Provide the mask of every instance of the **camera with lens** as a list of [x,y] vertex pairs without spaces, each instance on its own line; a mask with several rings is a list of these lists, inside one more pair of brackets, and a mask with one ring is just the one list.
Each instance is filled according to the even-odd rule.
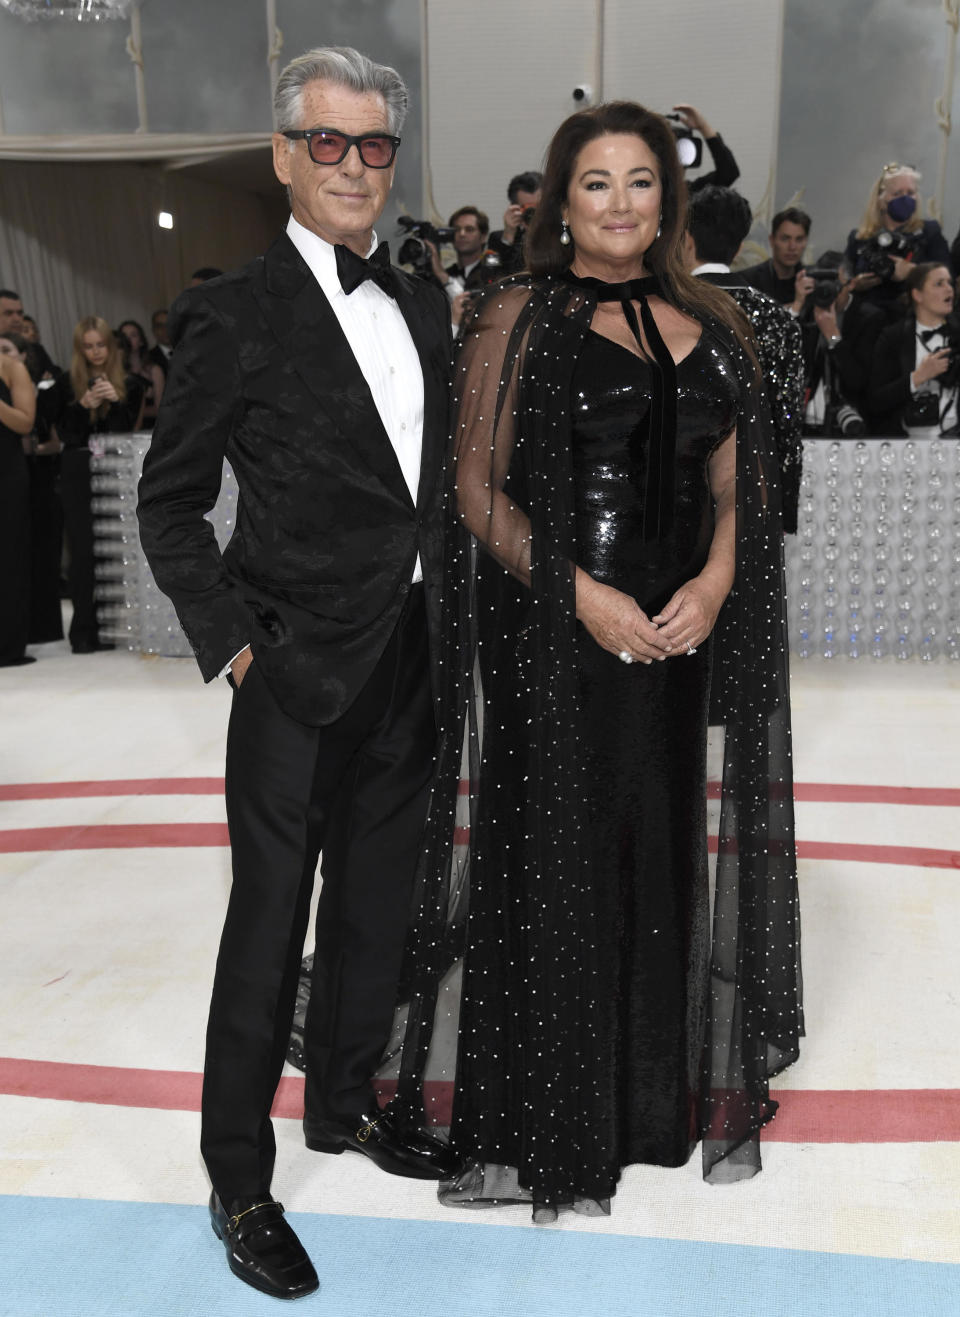
[[889,282],[893,278],[896,258],[910,260],[917,255],[923,240],[923,232],[907,233],[882,229],[867,241],[861,251],[860,260],[867,272],[875,275],[885,282]]
[[398,253],[398,263],[412,266],[414,273],[423,277],[431,276],[433,269],[431,254],[425,244],[429,242],[439,249],[441,245],[452,242],[455,230],[451,227],[436,226],[426,220],[418,220],[406,215],[400,215],[397,224],[406,235]]
[[803,272],[814,281],[814,287],[809,296],[809,303],[811,307],[818,307],[822,309],[828,309],[835,303],[841,292],[841,284],[837,276],[837,270],[833,268],[814,267]]
[[848,402],[841,400],[828,407],[825,414],[823,430],[824,435],[847,438],[856,438],[866,434],[866,424],[864,418],[856,408]]
[[665,115],[675,139],[678,156],[683,169],[694,169],[700,166],[703,154],[703,141],[686,124],[678,114],[671,113]]

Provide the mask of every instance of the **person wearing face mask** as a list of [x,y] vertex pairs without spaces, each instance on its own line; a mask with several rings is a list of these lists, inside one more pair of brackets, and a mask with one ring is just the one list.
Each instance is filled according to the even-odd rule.
[[100,641],[94,597],[95,573],[93,518],[91,509],[90,454],[102,446],[102,435],[132,432],[139,427],[144,395],[143,382],[137,376],[125,375],[121,353],[109,325],[100,317],[90,316],[80,320],[74,328],[72,360],[69,373],[70,393],[56,426],[63,448],[61,456],[61,494],[64,516],[64,529],[70,556],[68,583],[74,611],[69,636],[73,653],[83,654],[114,647]]
[[920,174],[910,166],[892,163],[884,166],[870,193],[860,227],[849,234],[844,261],[853,274],[854,309],[865,304],[884,313],[888,321],[899,318],[902,313],[901,295],[911,266],[932,261],[951,269],[950,253],[940,226],[935,220],[922,218],[918,189]]
[[876,434],[927,437],[956,433],[958,424],[958,368],[955,347],[960,341],[960,326],[952,318],[955,296],[951,271],[945,265],[922,263],[908,273],[905,284],[911,307],[902,321],[888,327],[877,340],[868,394]]
[[[406,1012],[397,1101],[423,1116],[444,1077],[454,1080],[450,1144],[467,1169],[440,1186],[446,1205],[531,1202],[535,1220],[551,1221],[562,1207],[603,1214],[628,1163],[681,1167],[701,1141],[704,1178],[725,1183],[759,1171],[758,1132],[774,1113],[767,1080],[796,1056],[801,1023],[782,571],[781,492],[776,446],[747,323],[730,294],[682,268],[687,191],[669,123],[638,104],[617,101],[575,113],[559,127],[548,150],[541,201],[526,238],[527,269],[490,289],[467,320],[454,368],[454,423],[449,475],[440,746],[404,973]],[[712,665],[726,734],[713,948],[707,914],[706,745]]]

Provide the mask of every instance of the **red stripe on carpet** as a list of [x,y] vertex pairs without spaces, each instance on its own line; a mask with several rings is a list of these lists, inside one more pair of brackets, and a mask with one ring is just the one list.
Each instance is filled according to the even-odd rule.
[[[223,777],[199,777],[195,778],[158,778],[36,783],[0,783],[0,801],[140,795],[195,795],[222,794]],[[923,788],[859,784],[795,783],[795,800],[805,802],[874,803],[950,807],[960,806],[960,788]],[[718,780],[708,782],[708,797],[716,799],[721,794]],[[467,783],[460,781],[460,795],[467,795]]]
[[192,795],[223,794],[224,778],[158,778],[12,784],[0,784],[0,802],[33,799],[53,799],[137,795]]
[[0,854],[33,851],[56,851],[88,849],[187,847],[225,847],[229,845],[228,829],[226,823],[192,823],[172,824],[141,824],[79,825],[41,828],[0,830]]
[[[806,783],[796,782],[794,786],[794,801],[805,803],[869,803],[922,806],[953,807],[960,806],[960,788],[926,788],[857,784]],[[707,794],[709,799],[720,799],[720,781],[712,780],[707,783]]]
[[[227,825],[222,823],[132,824],[77,825],[41,828],[0,830],[0,853],[43,852],[88,849],[198,847],[224,847],[230,845]],[[797,841],[798,859],[851,861],[902,866],[960,869],[960,852],[943,849],[813,841]],[[455,828],[454,841],[457,845],[467,844],[469,829]],[[717,838],[713,835],[707,840],[711,854],[717,851]]]
[[[797,1143],[865,1143],[960,1142],[960,1089],[888,1090],[782,1090],[771,1094],[780,1104],[778,1114],[762,1135],[766,1141]],[[14,1096],[163,1110],[199,1111],[202,1079],[199,1073],[95,1066],[0,1057],[0,1093]],[[272,1112],[275,1117],[299,1119],[303,1112],[303,1079],[295,1076],[282,1077]],[[449,1084],[430,1084],[432,1104],[439,1112],[449,1108]]]

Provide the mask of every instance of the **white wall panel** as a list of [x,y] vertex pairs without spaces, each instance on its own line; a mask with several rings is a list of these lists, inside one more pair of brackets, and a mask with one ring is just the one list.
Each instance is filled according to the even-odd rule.
[[778,133],[783,0],[672,0],[667,4],[639,0],[605,0],[604,99],[632,98],[661,113],[684,101],[696,105],[733,150],[742,174],[736,186],[756,208],[761,202],[774,175]]
[[[771,180],[777,143],[783,0],[629,0],[484,0],[425,0],[428,47],[428,146],[433,198],[444,217],[458,205],[472,201],[488,211],[496,227],[506,204],[505,185],[512,173],[540,166],[547,143],[559,122],[577,107],[571,95],[577,83],[600,84],[604,99],[630,98],[663,112],[682,100],[697,105],[733,148],[742,170],[739,186],[755,205],[762,200]],[[602,13],[602,77],[597,79],[597,45]]]
[[576,107],[571,94],[576,84],[593,82],[596,59],[596,0],[553,0],[530,3],[513,0],[426,0],[428,91],[428,140],[424,144],[430,165],[433,199],[444,219],[460,204],[473,203],[489,212],[493,228],[499,227],[507,203],[506,185],[512,174],[541,166],[544,151],[558,123]]

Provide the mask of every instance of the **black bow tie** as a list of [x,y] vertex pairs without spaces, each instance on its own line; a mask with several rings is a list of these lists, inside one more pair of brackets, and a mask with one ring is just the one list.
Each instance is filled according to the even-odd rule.
[[338,276],[344,293],[348,295],[368,279],[373,281],[392,298],[396,299],[396,286],[394,274],[390,261],[389,248],[387,242],[382,242],[368,259],[362,258],[345,245],[335,244],[335,251]]
[[926,330],[920,331],[919,335],[920,339],[924,345],[928,345],[933,338],[938,336],[942,337],[943,333],[942,328],[932,328]]

